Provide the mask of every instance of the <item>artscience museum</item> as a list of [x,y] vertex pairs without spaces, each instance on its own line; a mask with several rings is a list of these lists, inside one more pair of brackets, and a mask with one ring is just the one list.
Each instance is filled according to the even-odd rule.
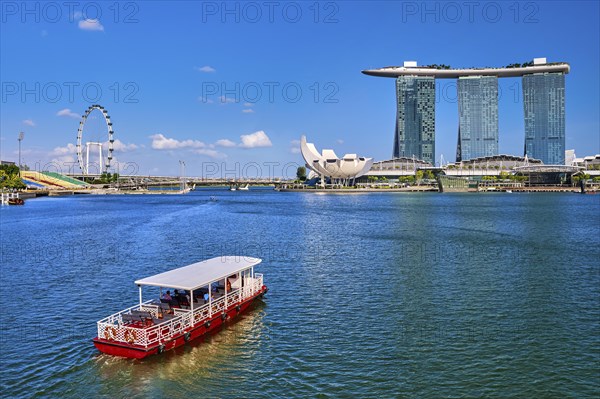
[[346,154],[340,159],[332,149],[323,149],[320,154],[313,143],[308,143],[305,136],[302,136],[300,145],[302,155],[308,168],[321,178],[321,183],[329,182],[331,184],[337,184],[348,185],[350,181],[355,179],[367,173],[371,168],[373,164],[373,158],[360,157],[356,154]]

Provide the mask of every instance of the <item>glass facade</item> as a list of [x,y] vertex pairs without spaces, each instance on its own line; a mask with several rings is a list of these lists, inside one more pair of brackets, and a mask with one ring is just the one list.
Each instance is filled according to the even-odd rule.
[[475,76],[473,77],[460,77],[457,84],[459,119],[459,128],[456,160],[459,162],[479,157],[498,155],[498,78],[494,76]]
[[432,163],[435,161],[435,77],[399,76],[396,81],[397,112],[393,154],[393,158],[405,157],[412,158],[412,157]]
[[540,159],[544,164],[563,165],[565,161],[565,78],[563,73],[542,73],[542,74],[523,75],[523,99],[525,122],[525,155],[532,158]]

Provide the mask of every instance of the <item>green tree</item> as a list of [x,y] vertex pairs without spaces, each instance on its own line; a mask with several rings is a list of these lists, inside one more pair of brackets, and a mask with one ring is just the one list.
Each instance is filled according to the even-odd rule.
[[424,173],[422,170],[417,170],[415,174],[415,178],[417,182],[417,185],[423,179]]
[[20,171],[18,166],[9,164],[3,164],[5,165],[0,165],[0,170],[1,170],[8,176],[18,175]]
[[20,171],[18,166],[14,165],[0,165],[0,188],[17,189],[23,189],[27,187],[23,182],[20,177]]
[[306,172],[306,168],[303,166],[299,166],[297,169],[296,175],[298,180],[303,181],[305,181],[307,177]]

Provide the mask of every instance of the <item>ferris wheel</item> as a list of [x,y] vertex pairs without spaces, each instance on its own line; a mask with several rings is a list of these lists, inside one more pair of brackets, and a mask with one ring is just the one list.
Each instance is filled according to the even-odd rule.
[[[98,159],[99,167],[98,169],[100,173],[108,172],[113,155],[114,134],[111,121],[107,110],[102,106],[98,104],[93,104],[87,108],[80,122],[78,130],[76,147],[78,160],[79,165],[84,175],[88,175],[90,171],[90,147],[94,151],[98,150]],[[106,158],[103,157],[103,148],[106,142],[96,136],[95,140],[83,142],[84,127],[90,114],[95,110],[99,110],[106,124],[108,140],[108,144],[106,154]],[[85,160],[84,157],[84,148],[85,146]]]

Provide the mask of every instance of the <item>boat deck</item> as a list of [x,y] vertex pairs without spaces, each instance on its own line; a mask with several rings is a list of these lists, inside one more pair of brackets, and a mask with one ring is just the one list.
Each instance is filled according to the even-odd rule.
[[227,315],[227,311],[254,298],[263,291],[263,275],[256,273],[254,277],[246,279],[247,283],[243,288],[235,288],[225,294],[224,289],[213,292],[209,302],[205,303],[203,298],[195,298],[193,311],[186,304],[181,304],[177,307],[156,299],[150,300],[126,309],[98,321],[97,326],[98,333],[97,340],[114,344],[142,348],[148,348],[155,347],[172,340],[212,320],[216,316]]
[[[154,299],[140,307],[135,308],[121,314],[120,325],[140,329],[146,329],[156,325],[167,323],[180,315],[185,311],[190,311],[191,307],[189,303],[181,301],[168,301],[164,300]],[[206,307],[210,304],[202,298],[194,298],[194,310],[196,311],[204,307]],[[212,293],[212,302],[216,302],[225,296],[224,290],[221,289]],[[239,289],[233,289],[228,295],[234,294]],[[172,302],[177,302],[180,304],[175,304]]]

